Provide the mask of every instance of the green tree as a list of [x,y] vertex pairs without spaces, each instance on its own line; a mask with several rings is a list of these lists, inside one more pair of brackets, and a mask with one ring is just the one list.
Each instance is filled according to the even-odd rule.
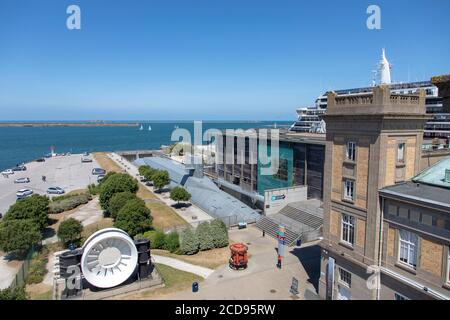
[[221,248],[227,246],[229,243],[228,231],[226,226],[224,222],[222,220],[216,219],[210,222],[210,231],[212,236],[213,242],[215,248]]
[[141,165],[140,167],[139,165],[138,171],[141,176],[144,176],[146,172],[150,169],[150,166],[146,165]]
[[190,200],[191,196],[191,194],[182,187],[180,186],[176,186],[178,187],[173,188],[170,193],[170,197],[172,200],[177,202],[178,205],[180,202],[181,201],[185,202]]
[[157,172],[155,169],[147,165],[143,166],[140,166],[138,170],[139,170],[139,174],[144,177],[147,181],[152,181],[153,179],[153,174]]
[[124,191],[126,192],[120,192],[113,195],[109,201],[108,208],[108,210],[112,218],[115,219],[118,213],[128,201],[135,199],[138,199],[136,195],[135,194],[128,191]]
[[196,234],[192,229],[188,227],[182,232],[181,237],[180,246],[180,250],[183,254],[190,255],[197,253],[199,250],[199,241]]
[[132,193],[136,193],[138,189],[138,184],[137,180],[133,178],[129,175],[124,173],[115,173],[108,178],[105,182],[101,184],[100,191],[100,196],[99,198],[101,206],[104,210],[108,210],[109,201],[115,193],[124,192],[128,191]]
[[175,253],[179,248],[180,247],[179,236],[177,232],[171,232],[166,236],[165,241],[164,249],[167,250],[168,250],[172,253]]
[[154,187],[158,190],[161,190],[162,188],[170,183],[170,179],[169,174],[166,170],[158,170],[153,174],[152,179]]
[[210,223],[206,221],[201,223],[200,223],[196,230],[196,232],[199,242],[199,249],[202,251],[209,250],[213,248],[214,248],[214,244],[213,239],[211,232]]
[[12,288],[8,288],[1,290],[0,291],[0,301],[5,300],[27,300],[27,297],[25,289],[25,285],[24,285]]
[[6,252],[16,252],[22,255],[28,251],[32,246],[37,244],[41,241],[42,237],[39,227],[36,222],[31,219],[20,219],[16,220],[11,220],[3,221],[0,225],[0,249]]
[[73,243],[77,245],[80,243],[81,235],[83,228],[81,222],[73,218],[69,218],[69,219],[62,221],[58,228],[57,234],[61,241],[66,245]]
[[114,226],[123,230],[129,234],[132,237],[140,233],[143,233],[147,230],[151,229],[152,225],[152,219],[150,210],[146,207],[144,202],[140,199],[134,199],[128,201],[117,214]]
[[4,218],[5,221],[21,219],[32,219],[42,232],[48,224],[49,202],[49,198],[45,196],[37,195],[33,195],[17,202],[10,207]]

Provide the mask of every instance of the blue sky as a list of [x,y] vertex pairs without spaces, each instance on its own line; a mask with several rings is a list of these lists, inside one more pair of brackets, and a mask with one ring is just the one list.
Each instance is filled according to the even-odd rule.
[[[291,120],[295,118],[295,109],[300,106],[312,105],[316,97],[325,90],[369,85],[382,47],[386,47],[387,56],[393,66],[392,77],[394,81],[428,80],[431,76],[450,72],[450,39],[448,21],[450,0],[380,1],[348,0],[344,1],[186,0],[114,0],[42,0],[38,1],[0,0],[0,120],[72,120],[105,119],[188,120],[192,119],[249,120]],[[75,3],[81,7],[81,30],[67,30],[66,25],[66,7]],[[381,30],[366,29],[366,9],[370,3],[381,6]]]

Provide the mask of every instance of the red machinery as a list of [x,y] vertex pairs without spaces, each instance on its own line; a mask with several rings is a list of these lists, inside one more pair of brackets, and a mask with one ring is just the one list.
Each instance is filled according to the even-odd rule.
[[247,253],[248,249],[248,248],[245,244],[241,243],[238,243],[230,245],[231,255],[229,262],[230,269],[231,268],[237,270],[241,268],[245,269],[247,267],[248,259]]

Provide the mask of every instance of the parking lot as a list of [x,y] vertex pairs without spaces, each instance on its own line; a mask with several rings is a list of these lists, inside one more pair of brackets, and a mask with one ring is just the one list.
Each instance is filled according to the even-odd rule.
[[[25,164],[28,170],[24,171],[16,171],[7,178],[0,174],[0,213],[5,214],[12,203],[16,203],[16,192],[21,189],[25,188],[33,190],[35,194],[46,194],[47,187],[61,187],[67,192],[85,188],[90,184],[96,182],[96,176],[93,176],[91,172],[94,167],[99,167],[95,161],[86,163],[81,163],[81,159],[82,155],[76,153],[75,155],[47,158],[45,162],[33,162]],[[14,179],[28,177],[31,181],[28,183],[14,183]],[[46,182],[42,181],[42,176],[46,176]]]

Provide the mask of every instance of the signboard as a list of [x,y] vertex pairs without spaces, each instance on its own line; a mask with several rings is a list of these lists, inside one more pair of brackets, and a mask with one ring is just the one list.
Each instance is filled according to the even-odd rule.
[[287,197],[283,194],[279,195],[273,195],[272,194],[271,201],[283,200]]
[[291,289],[290,287],[290,292],[294,295],[300,294],[299,293],[298,288],[298,278],[297,280],[294,276],[292,279]]
[[335,258],[329,257],[327,265],[326,274],[326,300],[333,300],[334,280]]
[[280,225],[279,227],[278,234],[278,255],[282,257],[284,257],[285,239],[286,239],[285,235],[285,231],[286,231],[285,227]]

